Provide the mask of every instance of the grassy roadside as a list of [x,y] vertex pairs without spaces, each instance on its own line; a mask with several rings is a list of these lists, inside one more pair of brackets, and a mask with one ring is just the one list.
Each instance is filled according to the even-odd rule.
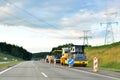
[[100,67],[100,70],[108,70],[118,72],[120,72],[120,69],[112,68],[108,68]]
[[[0,52],[0,69],[9,67],[19,63],[24,60],[20,59],[22,58],[15,57],[8,54],[5,54]],[[8,58],[6,60],[3,58]],[[3,62],[3,63],[2,64],[2,62]],[[5,63],[4,64],[4,62],[5,62]]]
[[[120,68],[116,68],[112,67],[111,69],[111,67],[99,66],[98,65],[98,69],[101,70],[107,70],[111,71],[120,72]],[[94,62],[89,62],[88,66],[89,68],[93,68],[93,64],[90,64]]]
[[89,47],[85,49],[86,54],[89,62],[88,67],[93,67],[93,58],[96,57],[97,57],[99,62],[98,61],[99,65],[99,69],[104,70],[105,70],[120,71],[120,42],[119,42],[112,44],[108,45],[93,47]]
[[[11,61],[16,61],[14,60],[20,61],[23,59],[16,57],[15,57],[8,54],[2,53],[0,51],[0,62]],[[4,60],[4,58],[7,58],[7,60]]]
[[11,61],[13,62],[3,63],[5,64],[0,64],[0,69],[5,68],[12,66],[21,62],[22,61],[16,61],[18,62],[13,61],[15,62]]

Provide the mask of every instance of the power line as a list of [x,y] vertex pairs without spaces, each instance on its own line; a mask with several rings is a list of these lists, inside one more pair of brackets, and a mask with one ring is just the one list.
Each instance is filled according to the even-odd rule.
[[55,26],[49,23],[44,20],[37,17],[31,14],[31,13],[24,9],[19,7],[11,2],[12,1],[7,0],[3,0],[6,2],[13,5],[15,7],[20,10],[24,12],[28,15],[34,18],[39,21],[44,23],[52,27],[57,28]]
[[33,24],[33,23],[26,21],[28,20],[22,19],[22,18],[15,15],[11,13],[4,10],[1,11],[9,16],[11,16],[16,19],[15,22],[17,23],[13,23],[9,22],[9,19],[7,19],[4,21],[5,20],[0,20],[2,23],[3,21],[3,25],[5,25],[9,26],[14,25],[20,23],[18,24],[25,22],[32,24]]
[[[5,10],[0,11],[6,14],[8,14],[6,15],[11,17],[12,16],[15,20],[16,18],[15,23],[13,23],[9,22],[9,19],[7,19],[4,21],[5,20],[0,20],[3,24],[4,25],[11,26],[12,25],[16,26],[14,25],[16,24],[20,23],[18,24],[25,22],[32,24],[34,23],[29,22],[26,20],[13,14],[14,13],[11,13]],[[12,21],[13,21],[13,20],[12,19]]]

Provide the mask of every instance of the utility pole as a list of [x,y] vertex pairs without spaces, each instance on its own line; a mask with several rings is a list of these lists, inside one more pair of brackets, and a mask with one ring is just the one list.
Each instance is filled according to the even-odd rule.
[[88,40],[88,39],[92,37],[90,36],[88,36],[88,32],[90,32],[90,30],[84,30],[83,33],[84,31],[84,36],[79,38],[83,38],[83,45],[89,45]]
[[[108,20],[106,23],[101,23],[100,22],[101,27],[103,24],[107,25],[106,26],[105,39],[104,45],[105,43],[105,45],[108,44],[115,42],[114,41],[114,35],[113,31],[112,24],[116,24],[117,26],[118,22],[113,22]],[[110,15],[115,15],[115,17],[117,16],[114,14],[118,14],[116,13],[112,13],[110,14],[105,14],[107,15],[111,16]]]

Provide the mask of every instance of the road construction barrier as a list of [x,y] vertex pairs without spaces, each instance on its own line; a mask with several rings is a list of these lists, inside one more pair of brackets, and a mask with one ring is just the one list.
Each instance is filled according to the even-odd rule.
[[56,59],[54,59],[54,66],[56,63]]
[[51,64],[51,60],[49,60],[49,64]]
[[95,56],[93,59],[93,72],[98,72],[98,60]]
[[47,62],[45,58],[45,64]]

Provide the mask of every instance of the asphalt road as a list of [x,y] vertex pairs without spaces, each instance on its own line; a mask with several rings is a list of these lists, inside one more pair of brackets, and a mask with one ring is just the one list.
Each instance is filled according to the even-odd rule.
[[40,62],[36,61],[25,61],[27,62],[23,62],[19,64],[4,71],[0,72],[0,80],[120,80],[120,78],[118,77],[107,76],[102,74],[98,74],[82,70],[80,70],[72,68],[56,65],[45,63]]

